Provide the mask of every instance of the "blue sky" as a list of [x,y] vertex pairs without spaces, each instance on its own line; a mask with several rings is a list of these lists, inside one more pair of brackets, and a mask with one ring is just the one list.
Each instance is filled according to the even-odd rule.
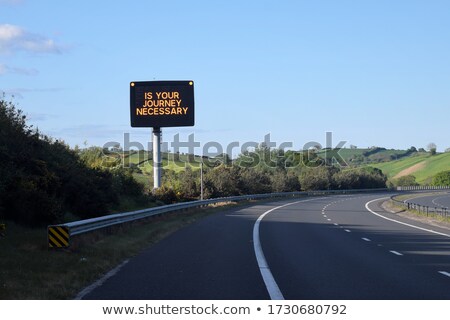
[[359,147],[380,146],[391,148],[425,147],[430,141],[436,143],[440,151],[450,147],[448,129],[450,102],[450,1],[340,1],[336,0],[298,1],[195,1],[92,1],[0,0],[0,89],[28,114],[31,123],[45,133],[73,145],[103,145],[110,141],[124,142],[123,133],[130,133],[130,139],[146,145],[150,140],[151,128],[131,129],[129,115],[129,82],[152,80],[195,80],[196,126],[163,129],[163,140],[170,143],[178,132],[183,140],[193,133],[202,146],[209,141],[216,141],[225,146],[232,142],[262,141],[268,132],[275,143],[292,142],[294,149],[298,149],[311,140],[325,145],[326,132],[333,132],[333,146],[344,140]]

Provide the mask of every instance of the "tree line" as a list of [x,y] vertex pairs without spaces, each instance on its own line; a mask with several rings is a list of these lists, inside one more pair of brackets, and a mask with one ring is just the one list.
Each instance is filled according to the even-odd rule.
[[[298,152],[278,150],[271,150],[262,144],[253,151],[247,151],[239,156],[236,160],[232,161],[225,155],[219,160],[208,159],[207,164],[203,170],[203,186],[205,198],[225,197],[238,195],[316,190],[347,189],[385,188],[387,179],[380,169],[369,167],[350,168],[327,164],[327,161],[319,157],[313,152]],[[178,173],[171,170],[165,170],[163,176],[163,189],[160,191],[167,195],[172,195],[165,201],[174,201],[185,199],[197,199],[200,194],[200,170],[194,170],[188,165],[184,170]]]
[[[135,180],[136,168],[124,166],[123,157],[114,157],[102,148],[71,148],[62,141],[56,140],[41,133],[27,123],[27,117],[11,102],[0,99],[0,221],[5,219],[32,226],[43,226],[48,224],[94,217],[116,212],[168,203],[198,199],[200,195],[200,170],[188,166],[181,172],[165,170],[163,176],[163,187],[155,191],[149,190]],[[204,194],[205,198],[239,195],[308,190],[331,189],[382,188],[386,186],[386,177],[380,170],[371,168],[340,168],[319,157],[313,152],[299,152],[270,149],[262,144],[253,151],[246,151],[233,161],[227,156],[205,159],[204,174]],[[196,159],[192,156],[187,159]]]
[[55,140],[42,134],[27,123],[27,117],[11,102],[0,98],[0,219],[8,219],[25,225],[36,226],[59,222],[69,219],[78,219],[99,216],[120,209],[122,201],[144,202],[148,201],[143,196],[143,186],[136,182],[128,171],[119,166],[112,168],[102,168],[90,165],[86,159],[88,154],[84,155],[80,150],[73,150],[62,141]]
[[[405,186],[419,186],[419,184],[416,180],[416,178],[414,175],[410,174],[411,175],[406,175],[398,178],[388,183],[390,187]],[[431,185],[434,186],[450,186],[450,170],[447,170],[436,173],[431,179]]]

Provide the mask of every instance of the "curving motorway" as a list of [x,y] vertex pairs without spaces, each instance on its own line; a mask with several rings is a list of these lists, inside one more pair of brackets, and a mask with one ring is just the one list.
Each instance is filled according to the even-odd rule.
[[450,208],[450,193],[438,193],[434,194],[427,194],[423,196],[411,198],[412,199],[407,199],[406,202],[413,203],[425,206],[443,208]]
[[386,212],[380,208],[381,199],[389,194],[375,194],[317,197],[261,204],[227,210],[207,217],[179,231],[127,262],[81,293],[77,298],[88,299],[313,299],[450,299],[450,231],[414,222]]

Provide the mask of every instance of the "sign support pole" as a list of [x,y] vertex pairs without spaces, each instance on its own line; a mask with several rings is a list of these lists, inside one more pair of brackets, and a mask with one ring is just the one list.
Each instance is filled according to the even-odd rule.
[[200,200],[204,200],[204,196],[203,181],[203,156],[201,159],[200,168],[201,174],[200,172],[201,176],[201,196]]
[[162,135],[161,128],[165,127],[194,126],[194,82],[191,80],[183,81],[144,81],[130,82],[130,111],[131,127],[141,127],[152,128],[153,156],[153,169],[154,183],[153,192],[162,187],[162,170],[161,139]]
[[154,182],[154,188],[153,190],[157,189],[161,187],[161,171],[162,167],[161,154],[161,129],[158,127],[153,127],[153,160]]

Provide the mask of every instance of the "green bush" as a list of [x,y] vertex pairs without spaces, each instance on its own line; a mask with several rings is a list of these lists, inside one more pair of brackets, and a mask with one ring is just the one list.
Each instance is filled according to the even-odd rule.
[[450,186],[450,170],[448,171],[443,171],[438,173],[433,177],[432,184],[435,186]]
[[129,171],[112,166],[119,162],[109,158],[105,167],[103,150],[99,148],[91,148],[86,151],[72,150],[63,142],[53,139],[41,134],[26,123],[26,118],[21,111],[16,108],[13,103],[0,99],[0,181],[0,216],[24,224],[35,226],[49,224],[61,221],[66,213],[71,213],[83,218],[89,218],[107,214],[115,207],[119,205],[121,195],[138,199],[143,196],[143,187],[134,180]]
[[239,184],[240,180],[240,168],[236,166],[229,166],[221,165],[217,167],[210,170],[205,174],[204,178],[204,182],[205,196],[209,198],[221,197],[234,196],[240,194]]
[[62,203],[59,190],[61,183],[60,178],[54,173],[46,160],[39,156],[35,158],[34,153],[44,145],[39,133],[26,124],[26,116],[10,102],[0,99],[0,159],[0,174],[1,178],[0,189],[0,216],[28,225],[39,225],[58,220],[62,215]]
[[171,204],[176,202],[179,200],[176,193],[172,188],[167,188],[169,187],[162,186],[162,187],[155,190],[153,194],[156,200],[158,200],[164,203],[165,204]]
[[397,179],[393,180],[394,187],[395,186],[416,186],[420,185],[416,182],[416,177],[413,175],[406,175],[401,177],[400,177]]
[[300,183],[303,190],[325,190],[330,189],[334,187],[333,183],[332,178],[333,173],[339,170],[333,167],[320,166],[318,167],[305,168],[301,173],[300,178]]
[[340,189],[363,189],[382,188],[386,188],[386,177],[381,170],[369,167],[364,168],[360,168],[347,170],[343,170],[335,173],[333,176],[333,180],[335,188]]
[[271,177],[271,182],[272,192],[292,192],[301,190],[300,182],[298,176],[293,172],[287,172],[284,170],[277,170]]

